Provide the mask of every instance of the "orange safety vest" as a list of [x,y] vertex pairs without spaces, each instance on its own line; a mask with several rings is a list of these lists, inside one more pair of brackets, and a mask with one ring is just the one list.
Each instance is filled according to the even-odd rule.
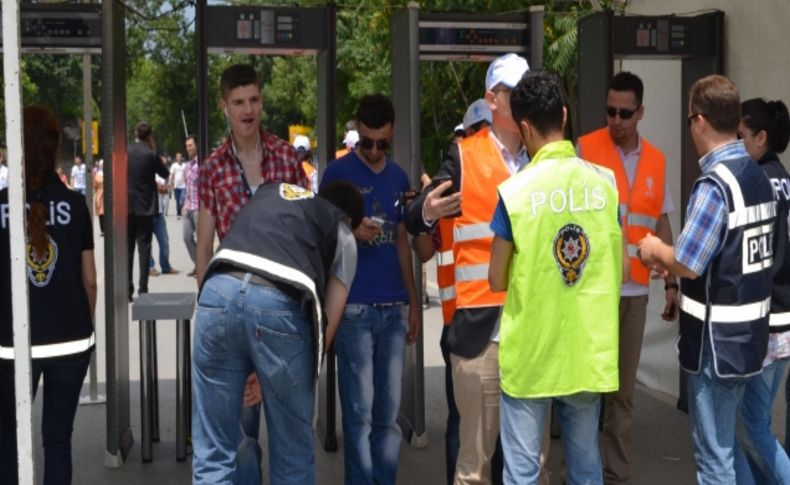
[[350,150],[347,148],[341,148],[343,149],[336,150],[335,157],[335,159],[338,159],[350,153]]
[[496,187],[511,175],[496,145],[489,137],[489,129],[484,129],[462,141],[459,145],[461,176],[460,190],[463,195],[461,205],[461,215],[453,219],[453,248],[455,267],[456,308],[470,308],[500,306],[504,304],[506,292],[491,292],[488,282],[488,271],[493,239],[493,233],[489,226],[496,208],[498,198]]
[[453,220],[443,218],[438,221],[438,226],[440,241],[437,253],[437,282],[439,289],[439,295],[442,307],[442,313],[444,325],[450,325],[456,307],[455,270],[453,248]]
[[312,174],[316,171],[315,167],[308,161],[301,161],[303,171],[307,179],[307,190],[313,190],[313,187],[311,187],[311,178]]
[[650,271],[637,256],[638,243],[648,233],[655,234],[657,224],[664,203],[665,171],[666,162],[664,155],[644,138],[641,139],[642,149],[633,183],[629,190],[627,177],[623,163],[609,133],[608,128],[604,127],[579,138],[580,155],[583,159],[611,169],[615,174],[620,202],[620,213],[627,240],[627,250],[630,257],[630,272],[631,280],[642,285],[649,285]]

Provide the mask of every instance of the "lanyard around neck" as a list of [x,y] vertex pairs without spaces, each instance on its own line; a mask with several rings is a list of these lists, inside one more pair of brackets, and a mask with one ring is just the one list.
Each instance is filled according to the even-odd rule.
[[[242,187],[246,194],[249,200],[253,197],[253,193],[246,177],[243,166],[237,154],[235,143],[233,136],[231,131],[230,137],[231,141],[231,150],[238,167],[242,183]],[[260,133],[259,135],[259,143],[263,144],[260,139]],[[258,162],[260,165],[260,160]],[[256,152],[257,155],[257,149]]]

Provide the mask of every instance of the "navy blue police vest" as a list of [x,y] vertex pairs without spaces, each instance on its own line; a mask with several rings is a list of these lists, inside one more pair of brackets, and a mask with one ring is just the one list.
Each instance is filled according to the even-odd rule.
[[770,314],[770,332],[784,332],[790,330],[790,176],[775,153],[768,153],[757,162],[768,177],[772,187],[777,204],[777,221],[774,236],[773,248],[774,252],[773,285]]
[[316,367],[320,368],[323,345],[323,333],[327,322],[323,312],[326,284],[335,254],[337,242],[338,225],[345,215],[331,203],[317,196],[307,189],[293,185],[272,183],[260,186],[253,196],[236,216],[230,229],[208,266],[204,282],[214,273],[221,272],[228,265],[260,276],[274,283],[285,284],[296,289],[301,295],[302,308],[312,308],[314,352],[316,356]]
[[768,179],[760,168],[747,157],[724,160],[697,181],[712,180],[725,196],[728,212],[723,244],[703,274],[693,280],[683,278],[681,282],[680,329],[678,348],[681,366],[692,374],[700,371],[704,337],[710,339],[716,375],[722,378],[754,375],[760,372],[767,350],[772,273],[772,246],[774,226],[776,218],[776,205]]

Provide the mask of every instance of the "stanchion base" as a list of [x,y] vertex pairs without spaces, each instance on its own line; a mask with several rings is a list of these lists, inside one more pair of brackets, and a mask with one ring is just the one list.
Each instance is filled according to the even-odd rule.
[[98,394],[95,400],[88,396],[81,396],[79,400],[79,405],[91,405],[106,404],[108,398],[103,394]]

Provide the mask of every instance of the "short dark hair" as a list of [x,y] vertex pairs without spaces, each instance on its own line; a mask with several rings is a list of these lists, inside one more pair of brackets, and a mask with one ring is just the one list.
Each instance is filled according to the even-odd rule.
[[723,133],[736,133],[740,123],[741,113],[740,98],[736,86],[726,77],[719,75],[709,75],[698,80],[692,85],[689,91],[689,102],[692,113],[702,115],[716,132]]
[[249,85],[253,84],[259,88],[259,78],[257,73],[251,65],[247,64],[234,64],[225,69],[221,75],[220,84],[221,95],[223,99],[227,99],[229,92],[237,87]]
[[641,107],[643,101],[644,87],[642,80],[636,75],[627,71],[621,71],[612,78],[609,85],[609,90],[612,90],[620,92],[625,92],[629,91],[634,93],[638,107]]
[[196,145],[196,138],[194,134],[188,134],[185,138],[185,143],[189,140],[191,139]]
[[364,125],[369,128],[376,129],[382,128],[388,124],[394,124],[395,116],[395,111],[390,98],[380,93],[364,95],[359,101],[356,113],[356,122]]
[[754,134],[764,131],[766,132],[768,145],[771,152],[780,153],[784,152],[790,140],[790,117],[787,106],[780,100],[768,101],[761,98],[755,98],[742,102],[741,107],[743,124]]
[[558,77],[554,74],[543,70],[529,70],[511,91],[510,100],[511,113],[517,124],[526,119],[540,134],[545,135],[552,132],[563,132],[563,109],[566,105]]
[[347,180],[334,180],[321,187],[319,191],[318,195],[331,203],[346,214],[351,220],[351,225],[352,229],[356,229],[361,223],[364,216],[364,200],[362,195],[358,188],[351,182]]
[[152,129],[151,125],[146,122],[139,122],[136,127],[135,131],[135,135],[138,140],[142,141],[146,141],[150,137],[152,133]]

